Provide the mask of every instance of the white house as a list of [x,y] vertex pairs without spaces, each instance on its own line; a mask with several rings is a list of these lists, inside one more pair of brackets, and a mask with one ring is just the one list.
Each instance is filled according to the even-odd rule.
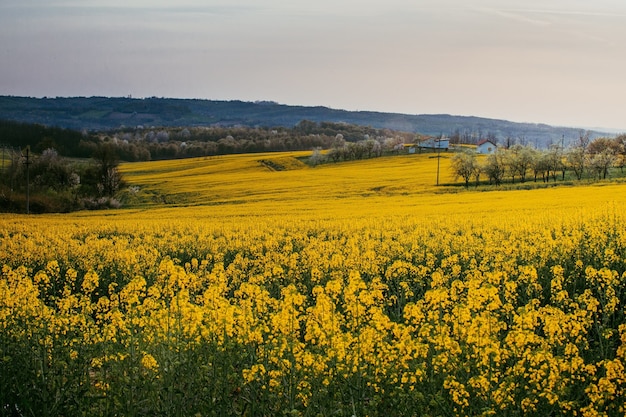
[[438,149],[442,149],[447,150],[449,147],[449,138],[430,138],[419,143],[419,147],[421,148]]
[[497,149],[497,145],[491,141],[489,140],[483,140],[477,143],[476,152],[480,154],[490,154],[494,153]]

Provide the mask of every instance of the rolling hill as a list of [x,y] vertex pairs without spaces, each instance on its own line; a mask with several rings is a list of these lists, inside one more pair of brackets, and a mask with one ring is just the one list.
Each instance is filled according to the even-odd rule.
[[[0,96],[0,119],[48,125],[79,130],[108,130],[123,127],[238,126],[291,127],[303,120],[337,122],[432,135],[457,135],[469,138],[483,137],[489,135],[502,142],[509,138],[542,147],[563,140],[567,143],[579,137],[580,129],[568,127],[556,127],[543,124],[523,123],[469,116],[439,115],[414,115],[365,111],[348,111],[319,106],[313,107],[284,105],[273,102],[216,101],[195,99],[149,98],[142,99],[97,97],[43,98]],[[602,132],[591,132],[591,138],[609,135]]]

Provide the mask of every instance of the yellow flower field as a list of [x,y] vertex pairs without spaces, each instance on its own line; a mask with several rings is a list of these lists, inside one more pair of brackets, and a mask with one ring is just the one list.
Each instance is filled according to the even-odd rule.
[[[461,187],[435,187],[437,159],[428,154],[390,157],[310,168],[294,158],[303,154],[257,154],[123,165],[125,178],[134,188],[135,206],[122,210],[39,216],[4,215],[0,221],[0,414],[5,415],[203,415],[227,416],[534,415],[616,416],[625,414],[626,382],[626,275],[626,186],[608,182],[594,185],[509,191],[466,191]],[[440,160],[441,183],[452,183],[447,155]]]

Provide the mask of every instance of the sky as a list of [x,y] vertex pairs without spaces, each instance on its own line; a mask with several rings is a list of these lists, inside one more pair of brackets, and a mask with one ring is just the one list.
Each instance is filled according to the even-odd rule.
[[0,95],[43,97],[102,96],[164,97],[254,101],[269,100],[285,104],[413,114],[448,114],[483,117],[562,126],[626,130],[626,1],[615,0],[175,0],[0,0]]

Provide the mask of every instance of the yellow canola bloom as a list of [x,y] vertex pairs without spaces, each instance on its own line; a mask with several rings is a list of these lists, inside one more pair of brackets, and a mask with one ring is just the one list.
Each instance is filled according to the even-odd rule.
[[[194,169],[189,161],[178,162],[216,188],[214,195],[198,189],[206,204],[191,207],[142,209],[30,217],[7,215],[0,220],[0,325],[4,360],[23,354],[21,362],[85,378],[82,387],[91,397],[121,395],[120,386],[132,383],[156,397],[181,369],[198,378],[204,390],[219,386],[205,398],[212,405],[224,397],[237,410],[262,402],[300,411],[315,406],[321,415],[340,403],[346,413],[361,406],[362,415],[374,415],[388,403],[433,415],[548,414],[620,415],[626,396],[626,320],[624,316],[626,224],[623,185],[527,191],[443,193],[411,177],[429,173],[411,160],[385,160],[395,166],[351,164],[356,174],[339,165],[260,175],[256,196],[244,194],[241,183],[252,181],[259,172],[254,160],[247,156],[244,161],[228,157],[204,161]],[[128,166],[129,179],[161,191],[172,190],[174,179],[164,174],[150,174]],[[230,180],[215,168],[242,165]],[[391,188],[394,171],[411,182]],[[187,179],[179,194],[193,193],[192,181]],[[383,196],[372,188],[389,187]],[[263,409],[259,414],[272,415],[276,410]],[[325,183],[311,173],[329,179]]]

